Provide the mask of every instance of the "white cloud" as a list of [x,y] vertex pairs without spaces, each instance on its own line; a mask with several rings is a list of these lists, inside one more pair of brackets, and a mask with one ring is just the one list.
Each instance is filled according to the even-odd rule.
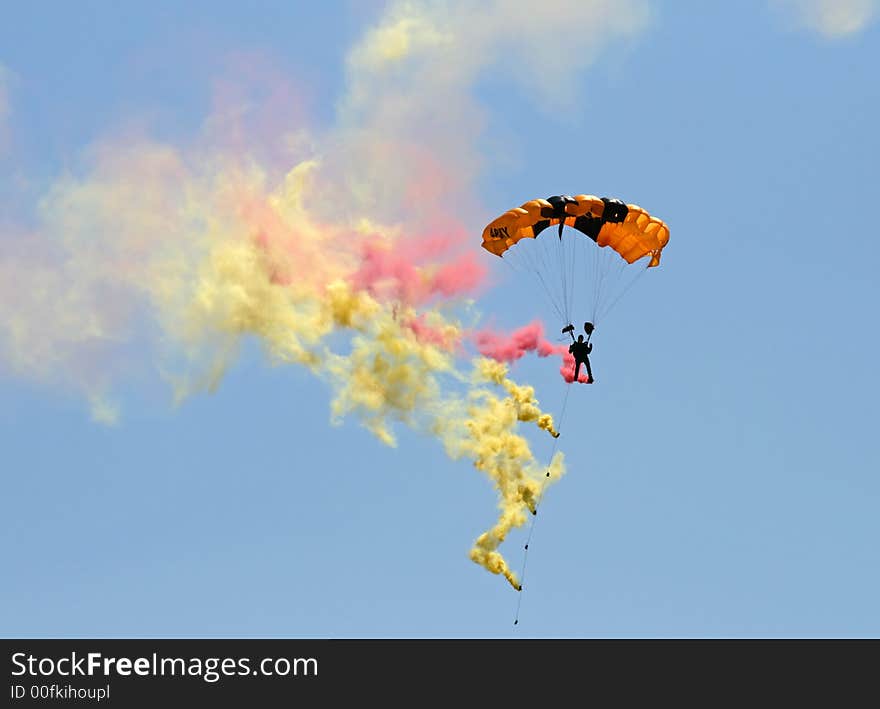
[[840,38],[861,32],[880,15],[880,0],[774,0],[774,3],[787,13],[792,15],[797,24],[818,32],[824,36],[833,39]]

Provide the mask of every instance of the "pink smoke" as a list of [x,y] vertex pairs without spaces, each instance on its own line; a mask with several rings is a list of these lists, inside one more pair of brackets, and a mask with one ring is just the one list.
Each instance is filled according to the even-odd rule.
[[[564,380],[568,383],[572,383],[574,380],[574,375],[575,361],[573,355],[566,350],[561,354],[563,363],[559,371]],[[590,383],[588,377],[583,368],[582,367],[577,380],[580,383]]]
[[529,352],[534,351],[541,357],[546,357],[555,353],[560,353],[568,349],[561,345],[554,345],[543,338],[543,327],[540,322],[535,321],[507,335],[485,330],[475,333],[474,340],[480,353],[485,356],[504,362],[512,362],[519,359]]
[[415,317],[408,321],[406,325],[414,334],[420,342],[436,346],[451,352],[457,350],[461,343],[457,330],[447,330],[438,328],[431,325],[427,322],[424,314],[420,313]]
[[[508,335],[485,330],[475,333],[473,338],[479,352],[483,355],[499,361],[510,363],[519,359],[529,352],[534,352],[540,357],[547,357],[555,354],[561,356],[562,364],[559,371],[564,380],[569,383],[574,382],[574,358],[565,344],[553,344],[544,338],[543,327],[540,322],[535,321],[516,330]],[[577,382],[584,383],[589,382],[586,372],[580,371]]]
[[351,277],[352,286],[360,290],[366,290],[375,296],[386,300],[399,301],[408,305],[421,305],[434,296],[451,297],[474,292],[484,280],[485,268],[471,251],[454,256],[450,254],[461,237],[454,232],[446,234],[428,233],[413,239],[400,239],[390,246],[378,237],[366,240],[361,249],[361,265]]

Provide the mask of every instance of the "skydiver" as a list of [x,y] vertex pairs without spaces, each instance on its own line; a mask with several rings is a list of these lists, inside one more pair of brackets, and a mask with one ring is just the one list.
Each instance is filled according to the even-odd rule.
[[588,377],[588,383],[594,383],[589,360],[589,355],[592,350],[592,344],[584,341],[583,335],[579,335],[577,340],[570,345],[569,352],[573,355],[575,360],[574,381],[578,381],[579,372],[581,364],[585,365]]

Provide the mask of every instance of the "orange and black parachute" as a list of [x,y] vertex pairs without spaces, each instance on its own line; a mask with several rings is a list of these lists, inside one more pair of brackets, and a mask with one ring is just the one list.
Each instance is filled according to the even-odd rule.
[[590,195],[562,195],[528,201],[520,207],[509,210],[488,224],[484,230],[482,247],[499,257],[523,238],[535,238],[547,228],[559,224],[559,238],[565,225],[584,234],[601,247],[608,246],[630,264],[646,256],[651,256],[648,268],[659,265],[661,252],[669,240],[669,229],[663,221],[652,216],[639,206],[611,198],[601,198]]

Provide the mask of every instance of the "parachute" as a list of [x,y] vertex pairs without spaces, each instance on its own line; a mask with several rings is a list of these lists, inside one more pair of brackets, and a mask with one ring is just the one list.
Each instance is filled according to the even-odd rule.
[[[646,269],[659,265],[662,251],[669,241],[669,230],[666,224],[637,205],[625,203],[618,199],[588,195],[560,195],[541,199],[534,199],[506,212],[488,224],[482,234],[482,247],[516,269],[529,271],[535,276],[564,323],[572,322],[572,307],[577,306],[579,316],[585,307],[589,310],[591,324],[601,320]],[[636,269],[636,278],[624,278],[627,267],[642,260],[647,261],[644,269]],[[558,225],[557,237],[536,238],[550,227]],[[563,239],[563,229],[567,226],[578,232]],[[585,288],[592,292],[592,298],[577,292]]]
[[[599,320],[605,316],[642,273],[659,265],[662,252],[669,240],[669,230],[666,224],[637,205],[606,197],[557,195],[542,199],[534,199],[506,212],[488,224],[482,234],[482,247],[516,270],[529,271],[536,277],[562,320],[562,335],[569,334],[573,343],[567,351],[590,352],[589,340]],[[537,499],[531,508],[533,518],[524,547],[524,556],[517,590],[522,591],[527,556],[537,513]],[[588,340],[575,342],[572,305],[577,307],[578,316],[592,315],[583,325]],[[566,387],[560,413],[555,418],[557,429],[553,434],[557,439],[563,425],[570,387]],[[644,259],[645,268],[635,268],[635,278],[625,279],[622,273]],[[567,382],[576,380],[580,364],[573,361],[574,370]],[[558,226],[557,233],[539,237],[551,226]],[[518,624],[522,595],[518,600],[514,625]],[[584,290],[592,292],[592,299],[581,294]],[[549,459],[556,454],[555,440]],[[572,229],[563,238],[566,225]],[[628,280],[627,284],[622,290],[619,285]],[[552,475],[548,464],[546,476]],[[612,301],[609,293],[616,295]]]

